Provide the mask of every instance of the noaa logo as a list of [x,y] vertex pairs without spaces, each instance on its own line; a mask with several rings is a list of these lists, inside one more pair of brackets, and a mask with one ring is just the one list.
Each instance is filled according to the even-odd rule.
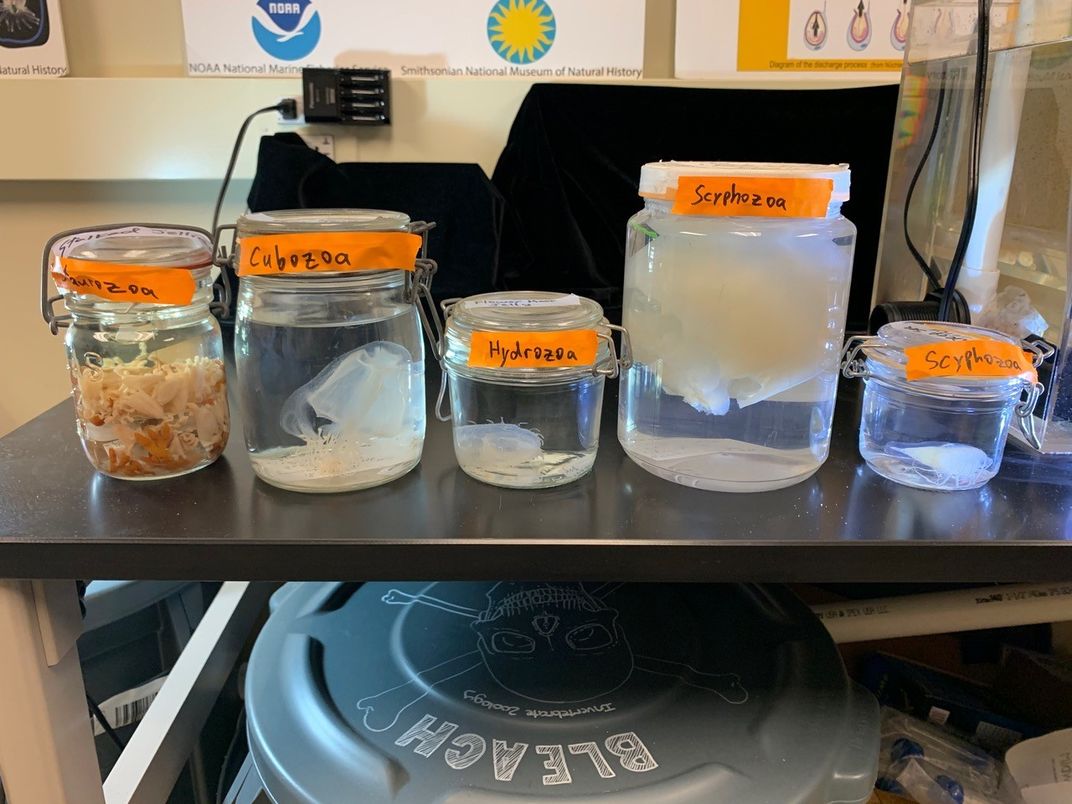
[[312,0],[258,0],[252,20],[252,26],[254,37],[263,50],[275,58],[287,61],[295,61],[309,56],[318,44],[321,34],[321,22],[319,14],[312,4]]
[[548,52],[554,41],[556,33],[556,22],[554,14],[549,5],[541,0],[498,0],[488,16],[487,33],[491,46],[502,59],[513,64],[530,64],[542,58]]

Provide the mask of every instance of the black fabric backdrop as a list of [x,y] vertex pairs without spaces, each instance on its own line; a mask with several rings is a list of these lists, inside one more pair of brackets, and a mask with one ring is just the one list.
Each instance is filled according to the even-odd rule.
[[520,108],[492,179],[506,200],[507,213],[499,263],[499,284],[505,288],[573,291],[599,300],[613,319],[619,319],[627,219],[643,205],[637,191],[641,164],[661,160],[696,160],[849,163],[852,169],[852,199],[842,211],[859,228],[849,313],[849,329],[866,329],[898,93],[896,86],[831,90],[740,90],[564,84],[535,84]]

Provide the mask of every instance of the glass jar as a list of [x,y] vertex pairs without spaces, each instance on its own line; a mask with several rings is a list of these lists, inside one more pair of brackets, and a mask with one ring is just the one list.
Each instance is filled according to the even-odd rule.
[[[86,455],[97,470],[112,477],[134,480],[167,478],[189,473],[212,463],[224,451],[230,428],[221,333],[211,309],[218,270],[212,263],[212,243],[207,232],[197,229],[148,224],[77,230],[56,235],[46,246],[43,262],[42,295],[47,293],[46,274],[50,273],[60,295],[43,299],[43,314],[53,330],[68,327],[65,341],[75,405],[77,429]],[[62,297],[69,315],[56,316],[52,305]]]
[[839,211],[849,196],[849,166],[696,162],[669,162],[644,165],[639,183],[645,207],[628,222],[622,322],[631,335],[633,362],[621,380],[618,434],[626,453],[642,467],[663,478],[702,489],[743,492],[776,489],[797,483],[812,475],[827,458],[851,274],[856,229]]
[[[991,330],[959,324],[920,322],[895,322],[881,327],[877,336],[851,338],[846,345],[842,372],[848,377],[862,377],[865,382],[859,440],[860,453],[868,465],[882,477],[916,488],[945,491],[980,488],[999,471],[1010,426],[1015,414],[1028,440],[1036,440],[1030,414],[1042,389],[1034,369],[1048,355],[1040,348]],[[966,353],[978,364],[976,355],[987,352],[987,343],[1011,346],[1022,362],[1003,375],[980,375],[958,371]],[[947,363],[948,370],[909,380],[909,355],[919,353],[927,363]],[[946,345],[964,345],[944,360],[935,358]],[[1024,348],[1030,351],[1030,362],[1023,354]]]
[[549,292],[501,292],[445,302],[444,383],[449,383],[451,406],[451,418],[456,457],[462,470],[476,479],[497,486],[516,488],[540,488],[564,485],[587,475],[596,460],[605,377],[618,374],[618,360],[600,304],[586,298]]
[[412,223],[407,215],[391,211],[341,209],[276,211],[243,215],[237,222],[234,258],[240,280],[236,318],[236,366],[247,448],[255,473],[263,480],[280,488],[305,492],[340,492],[382,485],[407,473],[420,461],[425,433],[424,348],[418,311],[418,291],[426,291],[435,264],[419,258],[427,225]]

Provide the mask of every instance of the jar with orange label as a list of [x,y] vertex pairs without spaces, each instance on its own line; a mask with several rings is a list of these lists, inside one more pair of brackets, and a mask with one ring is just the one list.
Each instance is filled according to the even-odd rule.
[[620,382],[619,439],[630,457],[649,472],[684,485],[722,491],[761,491],[792,485],[812,475],[827,458],[857,229],[840,212],[849,195],[849,166],[756,163],[666,162],[644,165],[639,182],[645,206],[628,224],[622,321],[632,337],[633,363]]
[[432,342],[438,341],[423,305],[431,305],[429,286],[436,264],[424,257],[426,223],[413,222],[403,213],[377,210],[333,209],[272,211],[246,214],[237,221],[233,260],[240,279],[236,314],[235,351],[238,390],[249,456],[256,475],[268,483],[292,491],[323,493],[357,490],[385,484],[409,472],[421,459],[425,433],[425,355],[421,323]]
[[[439,414],[442,420],[452,420],[455,453],[461,469],[474,478],[493,485],[516,488],[540,488],[564,485],[583,477],[592,469],[597,453],[605,378],[618,375],[619,361],[610,334],[612,329],[596,301],[574,295],[546,292],[498,292],[444,302],[445,338],[442,346],[444,375],[439,407],[449,384],[451,415]],[[624,346],[622,364],[628,364],[628,346]]]
[[[153,224],[132,224],[63,232],[52,238],[45,249],[42,268],[42,311],[53,332],[66,326],[66,345],[79,435],[87,457],[100,472],[120,479],[142,480],[172,477],[197,470],[213,462],[224,450],[230,429],[221,333],[212,311],[216,287],[226,296],[226,285],[215,285],[220,272],[213,264],[212,239],[201,229]],[[68,314],[57,314],[52,305],[63,299]],[[49,277],[57,287],[59,296],[47,296]]]
[[842,371],[846,377],[864,379],[859,444],[860,454],[875,473],[906,486],[936,491],[970,490],[982,486],[999,472],[1011,424],[1016,420],[1026,440],[1038,449],[1039,440],[1031,413],[1044,387],[1038,381],[1037,368],[1054,350],[1043,343],[1025,343],[996,331],[957,323],[903,321],[884,325],[874,337],[855,336],[846,345]]

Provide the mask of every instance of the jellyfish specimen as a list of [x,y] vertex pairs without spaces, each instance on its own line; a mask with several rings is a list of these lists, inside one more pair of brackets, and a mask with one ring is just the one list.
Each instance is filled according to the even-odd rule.
[[909,28],[909,0],[901,0],[901,4],[897,11],[895,19],[890,32],[890,41],[893,48],[899,51],[903,51],[907,43]]
[[540,433],[517,424],[488,422],[483,424],[472,424],[455,427],[454,436],[456,451],[460,463],[486,468],[516,467],[540,457],[543,445],[543,439]]
[[353,350],[332,361],[310,381],[293,392],[284,404],[279,421],[283,430],[310,443],[331,443],[338,440],[358,442],[396,436],[406,428],[411,402],[409,388],[412,360],[410,353],[405,347],[393,342],[376,341]]
[[865,49],[870,43],[872,34],[872,27],[869,6],[865,6],[863,0],[859,0],[858,4],[854,10],[847,33],[848,44],[853,50],[860,51]]
[[34,11],[27,7],[28,0],[0,0],[0,34],[19,34],[23,35],[34,32],[40,24],[40,18]]
[[817,9],[811,12],[806,21],[804,33],[804,40],[807,47],[812,50],[820,50],[826,42],[828,31],[826,16],[826,6],[825,2],[822,10]]

